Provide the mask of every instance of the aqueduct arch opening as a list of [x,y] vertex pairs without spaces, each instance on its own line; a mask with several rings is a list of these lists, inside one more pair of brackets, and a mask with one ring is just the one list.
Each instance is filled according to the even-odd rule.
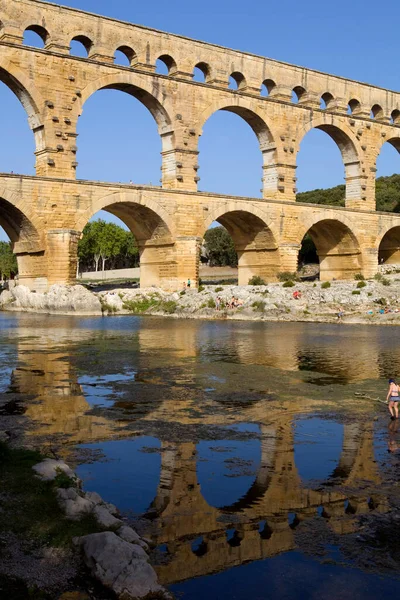
[[353,200],[360,200],[362,195],[361,170],[360,158],[358,149],[350,134],[343,129],[340,125],[322,122],[315,122],[310,125],[300,141],[298,156],[301,149],[301,144],[310,131],[314,129],[326,133],[335,143],[340,151],[344,167],[346,184],[345,189],[345,202],[346,206]]
[[275,280],[279,268],[280,262],[278,246],[273,232],[261,217],[243,208],[215,215],[210,223],[216,221],[224,227],[232,238],[238,257],[238,285],[247,285],[252,276],[259,276],[266,281]]
[[379,264],[400,264],[400,226],[395,226],[385,233],[380,242],[378,250],[378,260]]
[[319,261],[320,267],[320,280],[325,281],[335,279],[353,279],[355,274],[362,272],[362,262],[360,246],[357,239],[354,234],[347,225],[340,221],[335,219],[324,219],[313,224],[305,233],[309,235],[315,246]]
[[79,231],[83,230],[84,225],[100,210],[110,213],[122,221],[133,234],[138,245],[140,258],[140,287],[160,286],[166,288],[170,285],[175,285],[177,277],[175,255],[175,243],[171,231],[164,218],[160,215],[161,211],[127,199],[114,200],[112,196],[98,202],[90,214],[79,222]]
[[[123,75],[118,77],[108,76],[88,86],[82,93],[82,106],[80,112],[81,116],[85,108],[85,103],[97,92],[104,90],[112,90],[124,92],[139,101],[143,106],[147,108],[157,124],[159,134],[161,139],[162,170],[161,180],[164,187],[168,187],[170,183],[175,181],[176,177],[176,163],[174,158],[171,160],[174,150],[174,131],[171,118],[168,111],[165,107],[156,97],[151,91],[147,90],[145,85],[131,82],[132,77]],[[159,185],[158,179],[153,183]]]
[[[278,183],[276,147],[273,135],[267,123],[254,111],[246,107],[238,105],[233,105],[223,102],[220,106],[214,107],[207,112],[203,117],[201,128],[203,131],[210,119],[215,116],[220,112],[231,113],[236,115],[242,119],[252,130],[256,136],[258,141],[262,156],[260,161],[262,169],[261,175],[262,185],[261,193],[265,196],[276,192]],[[203,140],[200,140],[199,147],[200,151],[199,162],[201,166],[202,160],[202,147]],[[243,163],[240,172],[243,177]],[[255,191],[251,195],[255,196],[259,193]],[[223,152],[227,152],[229,148],[225,147]],[[254,165],[254,156],[251,157]],[[243,195],[236,192],[236,195]],[[242,157],[244,161],[244,153]]]
[[0,228],[3,228],[10,240],[13,251],[17,258],[18,268],[18,275],[20,283],[29,287],[34,290],[39,290],[46,286],[46,268],[47,264],[44,255],[44,249],[38,229],[26,215],[12,203],[0,197]]

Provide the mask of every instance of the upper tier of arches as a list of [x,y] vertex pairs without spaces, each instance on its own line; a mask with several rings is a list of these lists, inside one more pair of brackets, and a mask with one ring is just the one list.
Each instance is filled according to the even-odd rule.
[[[279,62],[262,57],[143,27],[60,6],[38,4],[27,0],[21,0],[19,4],[5,2],[0,15],[0,39],[14,44],[23,43],[25,31],[36,33],[44,51],[53,51],[67,55],[72,41],[81,43],[85,49],[87,58],[102,62],[113,63],[117,52],[126,57],[125,66],[154,71],[158,60],[163,58],[168,70],[166,76],[184,78],[191,81],[195,68],[203,75],[203,83],[228,88],[230,76],[236,83],[235,93],[259,94],[262,85],[266,96],[290,102],[292,96],[301,105],[309,104],[329,111],[334,110],[346,113],[349,106],[354,116],[376,120],[400,126],[400,96],[396,93],[369,85]],[[201,76],[194,81],[201,83]]]

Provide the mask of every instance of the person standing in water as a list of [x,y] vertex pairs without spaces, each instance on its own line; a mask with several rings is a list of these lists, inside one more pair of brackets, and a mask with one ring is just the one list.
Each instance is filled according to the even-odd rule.
[[389,403],[389,411],[391,415],[392,420],[399,418],[398,408],[400,399],[399,392],[400,389],[399,386],[394,379],[390,378],[389,381],[389,387],[387,396],[387,400]]

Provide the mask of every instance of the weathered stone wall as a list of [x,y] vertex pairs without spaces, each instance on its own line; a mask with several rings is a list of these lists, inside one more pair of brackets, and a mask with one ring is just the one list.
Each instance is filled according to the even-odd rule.
[[[35,0],[0,0],[0,79],[14,91],[26,109],[36,143],[36,178],[1,176],[0,222],[14,243],[23,278],[29,286],[74,280],[77,240],[89,217],[103,207],[123,219],[137,237],[141,253],[142,285],[160,284],[172,288],[187,277],[198,281],[198,246],[205,230],[216,218],[227,227],[234,239],[239,256],[239,281],[245,284],[254,273],[271,280],[279,270],[295,270],[301,237],[310,229],[320,256],[322,278],[351,277],[358,270],[369,276],[377,270],[379,240],[391,228],[400,225],[400,217],[374,214],[376,159],[385,141],[400,149],[400,97],[398,93],[268,59]],[[91,95],[103,88],[119,89],[136,97],[148,108],[156,121],[162,142],[161,188],[126,187],[75,181],[78,160],[77,121]],[[262,187],[263,199],[235,198],[197,193],[201,162],[197,144],[205,122],[217,110],[233,111],[245,120],[257,135],[263,159]],[[302,139],[313,128],[319,128],[331,136],[341,150],[346,178],[346,210],[296,204],[296,158]],[[400,236],[394,231],[385,242],[384,259],[397,261],[396,253],[400,251]],[[35,30],[44,40],[43,50],[23,45],[24,30]],[[69,56],[69,45],[74,38],[82,42],[89,53],[87,58]],[[114,64],[115,50],[121,49],[131,62],[129,67]],[[156,59],[161,57],[170,70],[168,76],[155,73]],[[205,82],[192,81],[195,65],[204,72]],[[237,90],[227,89],[230,74],[238,82]],[[269,91],[267,98],[259,94],[263,82]],[[292,90],[297,94],[298,103],[291,102]]]

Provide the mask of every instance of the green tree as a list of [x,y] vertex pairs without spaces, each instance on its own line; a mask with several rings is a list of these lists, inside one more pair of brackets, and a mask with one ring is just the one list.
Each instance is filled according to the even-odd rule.
[[121,268],[135,266],[139,263],[139,250],[135,239],[132,233],[113,223],[108,223],[103,220],[99,219],[98,220],[87,223],[83,231],[82,237],[78,245],[78,257],[82,270],[86,270],[94,263],[95,271],[98,271],[100,258],[102,262],[102,270],[104,271],[107,263],[108,268]]
[[238,263],[238,257],[231,236],[223,226],[208,229],[204,236],[204,240],[206,251],[210,266],[227,266],[236,267]]
[[12,275],[16,275],[18,271],[18,268],[16,256],[13,253],[10,242],[0,241],[0,279],[9,279]]

